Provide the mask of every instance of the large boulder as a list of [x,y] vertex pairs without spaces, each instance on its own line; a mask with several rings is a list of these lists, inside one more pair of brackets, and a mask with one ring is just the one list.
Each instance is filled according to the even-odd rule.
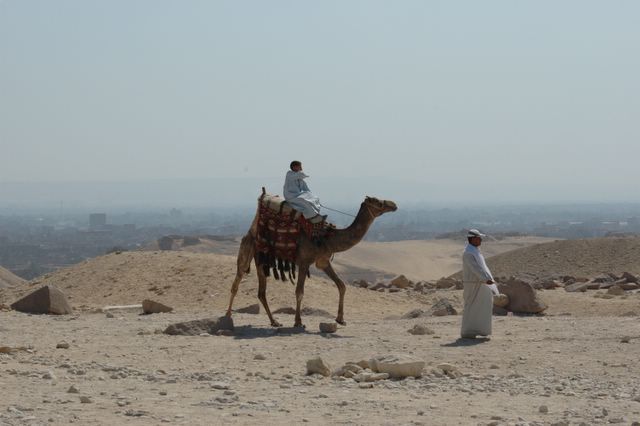
[[517,313],[530,313],[535,314],[540,313],[547,309],[547,306],[539,299],[536,291],[530,283],[512,277],[504,283],[500,283],[497,285],[500,293],[505,294],[509,297],[509,303],[506,308],[509,311]]
[[143,313],[146,314],[163,313],[167,313],[173,311],[173,308],[160,303],[149,299],[145,299],[142,303]]
[[310,375],[315,374],[319,374],[327,377],[331,375],[331,369],[329,365],[319,357],[308,360],[306,364],[307,370],[307,374]]
[[224,316],[217,318],[210,318],[177,323],[170,325],[164,330],[164,334],[173,335],[177,335],[198,336],[205,333],[215,335],[221,330],[232,331],[234,330],[234,325],[231,317]]
[[384,356],[379,356],[369,360],[370,367],[374,372],[381,373],[388,373],[391,378],[421,377],[425,364],[425,362],[406,355],[386,355]]
[[22,312],[37,314],[48,314],[63,315],[72,313],[72,309],[64,293],[55,287],[50,285],[46,285],[17,301],[11,305],[11,309]]
[[413,282],[411,281],[403,275],[399,275],[390,282],[390,285],[397,288],[404,289],[413,286]]

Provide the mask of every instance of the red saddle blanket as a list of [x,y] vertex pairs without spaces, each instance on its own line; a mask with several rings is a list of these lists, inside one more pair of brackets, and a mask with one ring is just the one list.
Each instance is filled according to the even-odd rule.
[[268,277],[271,270],[276,279],[287,280],[287,274],[292,282],[295,277],[295,268],[298,245],[301,233],[318,244],[335,226],[325,223],[314,224],[305,219],[301,213],[295,210],[280,197],[263,194],[259,200],[257,228],[257,238],[256,257]]

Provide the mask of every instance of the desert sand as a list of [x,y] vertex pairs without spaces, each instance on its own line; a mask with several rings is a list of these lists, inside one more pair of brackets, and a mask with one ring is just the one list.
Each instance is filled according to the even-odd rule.
[[[316,273],[307,282],[304,305],[321,315],[303,316],[307,331],[299,334],[277,333],[264,314],[234,314],[235,336],[171,336],[161,333],[171,323],[223,315],[235,266],[234,256],[183,251],[151,252],[109,254],[0,292],[0,303],[8,304],[44,284],[53,284],[67,294],[76,313],[64,316],[30,315],[13,311],[0,311],[0,348],[0,382],[0,425],[37,424],[266,424],[448,425],[505,424],[630,424],[640,420],[640,369],[636,361],[640,345],[640,295],[636,290],[607,300],[596,296],[599,292],[569,293],[561,289],[540,291],[540,297],[550,306],[544,315],[494,317],[494,333],[489,341],[458,341],[460,315],[399,319],[402,315],[416,308],[425,309],[444,296],[461,312],[461,290],[437,290],[422,295],[411,291],[379,292],[348,286],[345,304],[346,325],[333,334],[318,333],[318,323],[333,321],[321,312],[337,313],[337,292],[335,285]],[[381,380],[365,387],[351,380],[306,375],[306,361],[318,355],[335,369],[348,361],[358,361],[385,354],[404,354],[426,362],[424,374],[419,378]],[[146,297],[175,307],[174,313],[141,315],[136,310],[102,312],[103,306],[141,303]],[[294,305],[294,289],[290,283],[270,280],[267,292],[272,309]],[[235,304],[238,308],[257,303],[255,273],[251,273],[242,284]],[[439,373],[437,365],[449,362],[461,373],[454,378]],[[426,325],[435,334],[413,335],[406,331],[416,324]],[[275,315],[288,328],[294,323],[292,315]]]

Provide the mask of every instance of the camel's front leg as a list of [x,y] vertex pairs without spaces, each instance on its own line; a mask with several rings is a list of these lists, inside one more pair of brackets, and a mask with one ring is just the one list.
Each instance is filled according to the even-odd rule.
[[339,301],[338,314],[336,320],[336,322],[342,325],[346,325],[346,322],[344,320],[344,311],[343,313],[344,298],[346,291],[346,286],[337,274],[330,263],[322,269],[334,282],[338,288],[339,294]]
[[234,299],[238,291],[239,285],[243,277],[249,270],[254,251],[254,240],[251,234],[247,234],[242,239],[237,259],[237,267],[236,276],[232,285],[229,304],[226,314],[230,318],[232,314],[232,308]]
[[295,320],[294,327],[305,327],[301,320],[301,305],[304,293],[304,286],[307,275],[309,269],[309,265],[299,265],[299,273],[296,288],[296,307]]

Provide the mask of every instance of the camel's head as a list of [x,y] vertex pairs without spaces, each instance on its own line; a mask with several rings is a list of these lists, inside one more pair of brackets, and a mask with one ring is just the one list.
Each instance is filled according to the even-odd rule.
[[363,204],[375,218],[383,214],[389,212],[393,212],[397,210],[397,206],[393,201],[385,200],[380,200],[374,197],[367,196]]

